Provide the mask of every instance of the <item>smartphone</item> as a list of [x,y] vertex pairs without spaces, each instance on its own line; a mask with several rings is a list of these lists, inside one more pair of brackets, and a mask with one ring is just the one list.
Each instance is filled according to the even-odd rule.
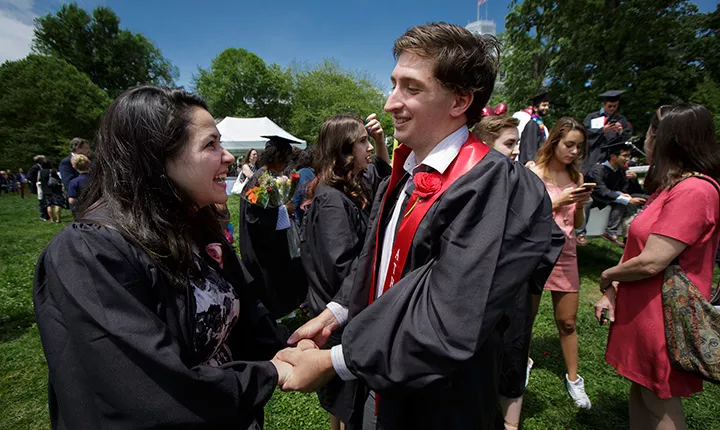
[[600,325],[603,325],[607,320],[608,322],[608,309],[606,308],[602,310],[601,315],[599,322]]
[[584,183],[578,188],[584,188],[591,191],[598,184],[594,183]]

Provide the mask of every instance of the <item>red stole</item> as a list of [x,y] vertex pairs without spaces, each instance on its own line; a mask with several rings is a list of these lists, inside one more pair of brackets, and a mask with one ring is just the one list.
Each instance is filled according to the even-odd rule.
[[[480,141],[474,134],[470,133],[468,139],[463,145],[458,154],[442,175],[437,172],[433,174],[440,178],[440,188],[432,194],[423,198],[419,196],[419,190],[417,186],[410,198],[407,207],[407,212],[402,220],[393,244],[392,252],[383,289],[383,293],[393,286],[401,277],[411,244],[420,223],[435,201],[460,177],[466,173],[479,163],[489,151],[489,147]],[[388,196],[392,194],[405,173],[403,166],[411,151],[409,147],[401,144],[394,152],[392,174],[377,221],[379,225],[376,229],[376,244],[374,253],[369,302],[372,305],[376,295],[376,276],[378,260],[378,249],[380,249],[380,224],[387,205]]]

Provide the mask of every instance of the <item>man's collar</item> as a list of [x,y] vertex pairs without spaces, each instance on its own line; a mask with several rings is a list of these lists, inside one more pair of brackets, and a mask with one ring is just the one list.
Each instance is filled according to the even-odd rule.
[[618,169],[612,166],[608,160],[607,160],[601,164],[609,168],[614,172],[618,170]]
[[[442,175],[456,157],[463,145],[467,140],[469,136],[468,126],[464,125],[446,137],[436,145],[420,164],[432,168]],[[404,170],[412,175],[418,164],[414,152],[411,152],[403,165]]]

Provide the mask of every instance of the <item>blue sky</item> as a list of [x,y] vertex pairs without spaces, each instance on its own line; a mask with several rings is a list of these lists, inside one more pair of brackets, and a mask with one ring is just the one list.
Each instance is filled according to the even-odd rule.
[[[431,21],[443,21],[464,25],[476,19],[476,0],[398,0],[382,2],[335,0],[302,1],[254,0],[171,0],[78,0],[78,4],[88,11],[101,4],[111,7],[120,18],[122,27],[142,33],[154,41],[164,54],[180,71],[179,84],[189,86],[198,66],[207,68],[214,57],[228,47],[244,48],[258,55],[267,63],[277,63],[284,67],[294,61],[316,64],[324,58],[333,58],[345,69],[367,73],[386,89],[394,62],[391,54],[392,42],[411,26]],[[0,0],[0,61],[20,58],[28,53],[32,32],[32,17],[56,11],[64,1],[60,0]],[[481,8],[481,16],[495,21],[499,33],[503,30],[504,20],[510,0],[489,0]],[[697,0],[700,11],[715,10],[716,0]]]

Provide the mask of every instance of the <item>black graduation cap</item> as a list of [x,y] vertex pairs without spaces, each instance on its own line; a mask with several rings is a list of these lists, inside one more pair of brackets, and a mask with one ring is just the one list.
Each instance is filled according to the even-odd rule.
[[609,90],[599,95],[599,97],[606,101],[614,102],[619,100],[621,95],[627,91],[624,90]]
[[543,102],[549,101],[548,93],[549,93],[547,89],[543,88],[535,95],[535,96],[531,98],[531,105],[536,106]]
[[261,136],[261,137],[269,139],[266,143],[266,147],[271,146],[290,148],[290,144],[299,144],[299,142],[280,136],[274,135]]

